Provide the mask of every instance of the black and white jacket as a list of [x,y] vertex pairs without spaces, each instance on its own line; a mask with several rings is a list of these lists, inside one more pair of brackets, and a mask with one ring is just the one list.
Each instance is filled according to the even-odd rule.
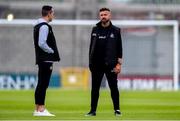
[[[123,52],[122,46],[122,42],[120,28],[119,28],[115,26],[111,24],[113,23],[110,23],[110,27],[107,27],[110,29],[107,36],[107,40],[106,55],[105,60],[104,64],[105,63],[112,68],[116,67],[115,66],[118,62],[118,58],[122,58]],[[99,30],[101,26],[101,22],[100,22],[95,25],[97,26],[94,26],[92,30],[91,37],[89,52],[89,63],[90,69],[95,63],[96,65],[96,60],[97,60],[94,55],[94,51],[96,48],[96,42],[97,42],[100,35],[99,34]]]

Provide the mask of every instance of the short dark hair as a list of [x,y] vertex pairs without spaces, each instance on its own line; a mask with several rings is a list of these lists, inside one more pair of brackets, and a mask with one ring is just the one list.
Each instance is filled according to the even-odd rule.
[[42,8],[42,13],[41,11],[42,15],[43,16],[47,16],[49,12],[50,14],[52,11],[52,6],[46,5],[45,4]]
[[105,11],[109,11],[110,13],[110,9],[105,7],[104,7],[100,9],[99,8],[99,12]]

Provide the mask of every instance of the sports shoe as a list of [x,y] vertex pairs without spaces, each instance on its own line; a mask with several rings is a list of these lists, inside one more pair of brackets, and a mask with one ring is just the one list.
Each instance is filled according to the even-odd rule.
[[91,111],[84,116],[96,116],[96,112],[95,111]]
[[52,114],[46,109],[42,112],[34,110],[36,111],[34,111],[33,116],[56,116]]
[[114,114],[116,115],[114,116],[121,116],[122,115],[120,111],[121,110],[115,110]]

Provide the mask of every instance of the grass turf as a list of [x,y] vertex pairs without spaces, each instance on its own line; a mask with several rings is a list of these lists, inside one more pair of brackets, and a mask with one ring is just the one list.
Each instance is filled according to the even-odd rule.
[[180,91],[176,92],[146,91],[120,91],[120,101],[122,116],[120,117],[115,117],[114,114],[112,103],[110,96],[109,90],[101,90],[100,95],[98,108],[96,117],[85,117],[84,115],[89,111],[90,107],[90,90],[78,90],[52,89],[48,89],[47,93],[46,100],[47,109],[56,115],[55,117],[33,117],[32,114],[34,110],[34,91],[32,90],[14,91],[10,90],[4,91],[0,90],[0,120],[109,120],[107,121],[114,120],[180,120]]

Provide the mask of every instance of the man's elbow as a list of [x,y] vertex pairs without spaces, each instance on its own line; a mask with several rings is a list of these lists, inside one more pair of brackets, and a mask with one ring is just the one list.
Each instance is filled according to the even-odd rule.
[[44,44],[45,43],[39,42],[38,44],[40,48],[43,48]]

